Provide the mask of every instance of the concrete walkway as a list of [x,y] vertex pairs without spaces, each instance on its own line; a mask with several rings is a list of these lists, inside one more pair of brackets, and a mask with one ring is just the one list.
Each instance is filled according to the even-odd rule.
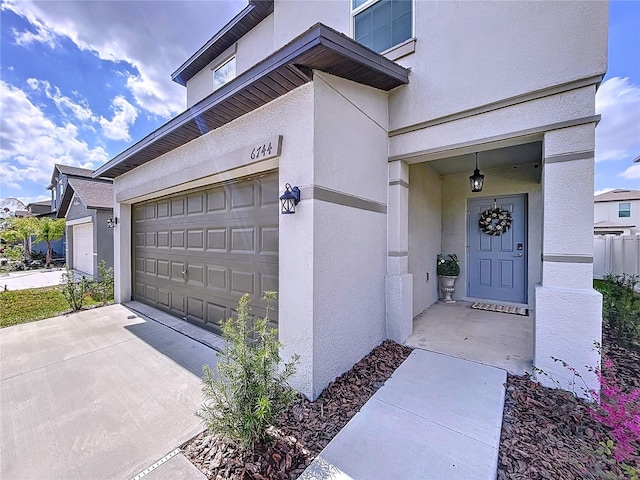
[[12,272],[0,275],[0,290],[7,290],[11,291],[59,285],[61,283],[61,279],[64,269],[57,268],[48,270],[33,270],[17,272]]
[[301,480],[339,479],[368,480],[495,480],[497,473],[499,445],[505,392],[506,372],[500,369],[440,354],[416,349],[388,380],[326,447],[301,476]]

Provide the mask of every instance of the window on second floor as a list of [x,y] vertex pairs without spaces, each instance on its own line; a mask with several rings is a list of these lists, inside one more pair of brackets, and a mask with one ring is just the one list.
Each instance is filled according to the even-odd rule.
[[408,40],[413,37],[413,0],[352,0],[352,18],[353,38],[360,43],[379,53],[383,52]]
[[623,217],[630,217],[631,215],[631,204],[628,202],[624,203],[619,203],[619,206],[618,217],[622,218]]
[[216,90],[236,77],[236,68],[235,55],[229,59],[217,67],[213,70],[214,90]]

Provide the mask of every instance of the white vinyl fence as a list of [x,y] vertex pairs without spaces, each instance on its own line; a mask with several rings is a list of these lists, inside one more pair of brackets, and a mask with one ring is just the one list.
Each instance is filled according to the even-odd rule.
[[640,236],[634,235],[594,235],[594,257],[593,272],[594,278],[601,279],[606,273],[640,275]]

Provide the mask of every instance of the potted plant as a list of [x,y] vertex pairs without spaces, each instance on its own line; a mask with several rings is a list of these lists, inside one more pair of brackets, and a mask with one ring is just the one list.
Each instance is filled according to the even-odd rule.
[[455,281],[459,275],[460,271],[460,267],[458,259],[455,254],[439,254],[437,258],[437,272],[439,280],[439,286],[441,294],[445,303],[455,303],[451,296],[455,289]]

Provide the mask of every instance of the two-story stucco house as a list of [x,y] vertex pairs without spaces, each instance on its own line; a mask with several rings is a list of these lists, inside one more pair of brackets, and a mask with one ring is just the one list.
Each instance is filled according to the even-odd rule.
[[113,183],[111,179],[92,178],[93,170],[56,164],[53,171],[51,181],[47,188],[51,191],[51,212],[56,218],[66,218],[66,257],[68,266],[79,273],[91,276],[98,275],[98,263],[103,260],[108,268],[113,266],[113,232],[108,226],[108,220],[113,214]]
[[640,234],[640,190],[617,189],[610,192],[603,193],[594,197],[594,233],[603,235],[608,234],[621,235]]
[[[530,307],[535,320],[534,364],[563,381],[569,374],[549,358],[554,355],[579,368],[600,361],[592,346],[601,336],[601,296],[592,289],[594,134],[597,123],[594,96],[606,70],[608,9],[606,2],[466,2],[403,0],[253,1],[173,73],[173,79],[186,87],[187,110],[98,169],[93,174],[114,179],[116,300],[123,303],[133,298],[218,332],[219,320],[229,316],[242,292],[258,298],[265,289],[280,292],[276,317],[286,356],[295,351],[302,359],[293,385],[311,399],[385,338],[403,342],[412,332],[412,318],[438,300],[436,257],[440,252],[457,254],[462,263],[455,296],[461,300],[482,299]],[[511,227],[501,235],[490,235],[478,226],[481,213],[495,206],[508,212]],[[300,200],[294,214],[282,215],[279,200],[287,185],[300,188]],[[482,191],[471,192],[469,178],[477,164],[485,179]],[[593,375],[582,371],[593,386]]]

